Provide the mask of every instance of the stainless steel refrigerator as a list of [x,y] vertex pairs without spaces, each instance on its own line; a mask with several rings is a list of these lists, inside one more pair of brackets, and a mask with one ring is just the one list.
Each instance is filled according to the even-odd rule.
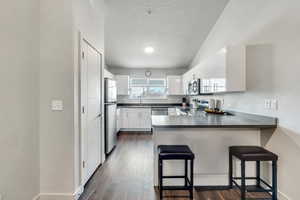
[[105,152],[107,156],[112,150],[113,150],[117,143],[117,94],[116,81],[108,78],[105,78],[105,85],[104,83],[105,89]]

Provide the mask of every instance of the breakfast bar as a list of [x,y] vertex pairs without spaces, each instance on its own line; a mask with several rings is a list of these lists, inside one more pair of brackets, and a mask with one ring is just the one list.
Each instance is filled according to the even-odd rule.
[[[237,112],[228,112],[224,115],[210,114],[192,109],[181,114],[165,116],[152,116],[152,121],[154,148],[154,186],[158,186],[158,166],[157,147],[160,145],[188,145],[195,154],[194,167],[194,186],[228,186],[228,175],[229,161],[228,150],[229,146],[244,145],[250,145],[261,146],[261,140],[262,130],[274,130],[277,126],[277,119],[275,118]],[[163,171],[167,175],[180,175],[184,173],[184,166],[182,162],[175,160],[165,162]],[[255,163],[247,165],[246,174],[251,176],[255,174]],[[171,179],[165,182],[166,185],[183,184],[182,180]],[[235,171],[239,172],[239,162],[234,162]]]

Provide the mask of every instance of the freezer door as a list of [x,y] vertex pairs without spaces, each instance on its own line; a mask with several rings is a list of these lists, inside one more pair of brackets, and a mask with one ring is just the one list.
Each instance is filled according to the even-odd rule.
[[105,120],[106,124],[105,137],[105,148],[106,154],[110,153],[116,144],[117,142],[117,126],[116,122],[117,122],[116,114],[117,105],[115,104],[106,104],[105,107]]
[[105,102],[116,102],[117,100],[117,92],[116,81],[111,79],[106,78],[105,81]]

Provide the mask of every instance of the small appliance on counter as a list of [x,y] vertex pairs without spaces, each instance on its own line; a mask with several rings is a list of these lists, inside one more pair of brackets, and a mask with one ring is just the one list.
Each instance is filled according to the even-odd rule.
[[183,97],[182,100],[182,107],[188,107],[189,105],[189,98],[187,97]]

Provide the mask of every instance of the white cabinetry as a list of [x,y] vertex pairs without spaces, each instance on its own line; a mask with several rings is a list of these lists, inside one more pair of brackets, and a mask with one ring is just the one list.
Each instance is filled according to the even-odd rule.
[[117,107],[116,114],[117,118],[116,116],[117,124],[116,122],[117,126],[116,124],[117,127],[116,130],[117,128],[116,132],[119,132],[122,125],[121,122],[122,124],[121,110],[122,109],[118,108]]
[[117,94],[120,95],[128,95],[129,93],[129,76],[125,75],[116,75],[115,77],[117,84]]
[[167,79],[167,85],[168,91],[168,95],[181,95],[185,93],[183,93],[182,76],[168,76]]
[[189,81],[195,78],[199,78],[202,80],[201,85],[203,93],[211,92],[215,93],[222,92],[238,92],[246,90],[246,51],[245,46],[239,45],[234,46],[229,46],[220,50],[214,55],[210,57],[205,59],[192,69],[183,75],[183,84],[185,88],[186,88]]
[[106,69],[104,69],[104,78],[107,78],[114,79],[114,75]]
[[126,108],[120,108],[120,116],[119,125],[120,129],[131,130],[147,130],[151,129],[152,124],[151,119],[151,108],[128,108],[124,107]]
[[138,119],[139,123],[139,128],[144,129],[151,129],[152,125],[151,114],[151,108],[140,108],[138,109],[139,121]]

